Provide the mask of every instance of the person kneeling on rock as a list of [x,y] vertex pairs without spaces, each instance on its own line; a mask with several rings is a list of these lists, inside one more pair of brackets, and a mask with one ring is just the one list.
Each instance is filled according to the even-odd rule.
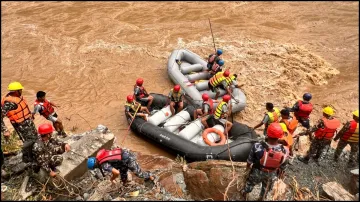
[[42,168],[52,177],[56,177],[56,167],[62,164],[63,158],[61,154],[70,151],[70,145],[65,143],[51,136],[54,130],[50,123],[45,124],[41,124],[38,129],[38,133],[40,137],[33,145],[32,150],[37,168],[38,169]]
[[146,172],[142,171],[136,160],[136,155],[128,149],[116,148],[112,150],[108,150],[102,149],[97,153],[96,157],[89,157],[87,163],[87,167],[91,170],[98,168],[112,173],[110,180],[113,185],[115,180],[120,174],[121,181],[123,182],[123,185],[126,185],[128,176],[127,174],[129,169],[133,172],[140,178],[144,178],[145,180],[149,180],[153,181],[155,179],[153,175],[148,171]]

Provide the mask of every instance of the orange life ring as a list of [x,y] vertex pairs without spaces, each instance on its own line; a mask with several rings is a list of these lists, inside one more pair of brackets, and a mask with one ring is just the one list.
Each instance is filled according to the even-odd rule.
[[[215,128],[208,128],[203,132],[202,137],[205,143],[210,146],[215,146],[224,145],[226,140],[225,135],[219,130]],[[207,135],[212,132],[213,132],[220,136],[220,141],[219,143],[215,143],[210,141],[207,136]]]

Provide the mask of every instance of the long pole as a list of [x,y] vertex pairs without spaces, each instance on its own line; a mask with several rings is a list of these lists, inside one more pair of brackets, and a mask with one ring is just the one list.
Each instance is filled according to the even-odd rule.
[[210,26],[210,28],[212,36],[214,48],[214,49],[216,53],[216,48],[214,38],[213,31],[212,30],[210,18],[208,18]]

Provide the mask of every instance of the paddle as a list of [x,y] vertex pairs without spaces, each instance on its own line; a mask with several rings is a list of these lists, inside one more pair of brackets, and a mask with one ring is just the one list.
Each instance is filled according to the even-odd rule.
[[[135,118],[137,113],[141,106],[140,102],[139,105],[136,111],[135,112],[133,117],[131,123],[130,123],[128,128],[127,131],[128,132],[130,131],[130,128]],[[127,133],[124,138],[121,144],[123,145],[123,143],[125,140],[128,134],[130,133]]]

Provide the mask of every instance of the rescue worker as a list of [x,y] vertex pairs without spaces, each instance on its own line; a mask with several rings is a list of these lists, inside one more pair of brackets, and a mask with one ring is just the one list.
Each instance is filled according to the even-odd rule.
[[55,129],[58,133],[58,135],[60,135],[64,137],[68,136],[67,135],[64,130],[64,128],[62,122],[58,117],[58,116],[53,107],[59,107],[59,106],[49,100],[46,99],[46,93],[43,91],[38,91],[36,95],[37,99],[35,101],[34,106],[34,110],[32,113],[32,118],[35,119],[34,115],[38,112],[39,112],[43,117],[52,122]]
[[170,104],[170,109],[173,116],[175,113],[175,107],[179,107],[178,108],[176,113],[180,112],[183,108],[183,97],[185,94],[181,89],[180,85],[175,85],[173,89],[171,89],[168,95],[168,101]]
[[278,140],[283,137],[283,130],[279,123],[271,123],[267,129],[268,138],[266,142],[255,143],[251,149],[247,161],[246,173],[250,170],[250,172],[246,180],[245,188],[241,191],[241,195],[246,199],[247,194],[253,190],[254,186],[260,183],[262,184],[261,189],[259,200],[263,200],[273,187],[274,182],[278,175],[281,179],[288,163],[288,150],[283,145],[278,143]]
[[265,136],[266,136],[267,128],[271,123],[275,122],[279,122],[280,113],[279,109],[273,106],[273,104],[268,102],[267,104],[266,102],[266,107],[267,113],[266,111],[263,120],[252,129],[254,130],[258,128],[264,124],[265,124],[264,135]]
[[[230,95],[224,95],[222,100],[218,105],[216,108],[214,113],[213,116],[210,116],[209,119],[213,119],[215,124],[219,124],[223,126],[224,126],[226,134],[230,131],[232,127],[232,123],[229,121],[227,121],[227,119],[231,114],[232,108],[231,99]],[[229,102],[230,100],[230,104],[229,106]]]
[[[134,100],[134,96],[132,95],[128,95],[127,98],[127,100],[125,104],[125,110],[126,114],[127,114],[134,119],[134,115],[137,116],[141,117],[145,120],[147,121],[148,120],[147,117],[150,113],[147,107],[141,106],[141,104],[135,101]],[[145,110],[146,114],[141,112],[144,112]]]
[[212,70],[210,69],[213,67],[214,63],[219,61],[221,59],[220,56],[222,55],[223,51],[221,49],[217,49],[216,53],[209,55],[208,59],[208,63],[207,66],[208,70]]
[[208,86],[211,91],[216,93],[214,100],[215,99],[216,101],[220,93],[220,86],[223,85],[225,86],[226,85],[226,81],[225,81],[228,76],[229,78],[230,72],[231,71],[227,70],[223,72],[219,72],[216,74],[209,80],[208,85]]
[[238,84],[236,80],[237,80],[237,74],[232,74],[224,80],[227,82],[222,82],[222,86],[221,87],[225,90],[226,90],[228,94],[231,94],[232,93],[232,89],[237,88],[239,88],[243,85],[239,86]]
[[201,123],[205,126],[203,127],[208,128],[207,120],[210,115],[213,115],[214,111],[214,108],[213,103],[219,103],[219,101],[218,100],[214,100],[210,98],[209,98],[208,94],[204,93],[202,96],[203,104],[202,102],[202,107],[203,108],[194,110],[194,119],[201,118]]
[[57,139],[52,137],[52,133],[54,130],[50,123],[46,123],[42,124],[38,127],[38,131],[40,138],[33,144],[32,149],[36,164],[38,165],[37,169],[42,169],[52,177],[56,177],[56,167],[62,164],[63,158],[62,154],[71,150],[69,144],[63,142]]
[[33,161],[30,157],[31,151],[31,146],[37,138],[37,133],[35,125],[32,119],[31,112],[27,103],[25,99],[22,95],[22,90],[25,88],[18,82],[11,82],[8,86],[9,93],[2,99],[1,106],[2,113],[1,114],[1,126],[4,131],[4,137],[9,137],[10,133],[5,124],[3,120],[5,114],[9,119],[13,127],[23,142],[24,143],[22,149],[23,156],[22,158],[25,163]]
[[211,76],[211,77],[217,73],[222,71],[223,70],[224,60],[220,59],[221,60],[216,61],[213,65],[211,69],[208,70]]
[[280,111],[281,117],[280,123],[284,123],[285,124],[288,131],[291,135],[293,135],[295,130],[297,129],[298,121],[296,118],[297,117],[293,117],[290,115],[290,111],[287,109],[283,109]]
[[280,123],[281,126],[284,132],[284,134],[282,138],[278,140],[279,143],[286,147],[289,151],[289,155],[292,156],[293,156],[293,152],[292,147],[294,142],[293,137],[288,130],[286,124],[284,123]]
[[150,107],[153,101],[153,96],[149,95],[147,91],[143,85],[144,80],[142,78],[138,78],[136,81],[136,84],[134,86],[134,94],[137,102],[143,102],[147,103],[147,107],[150,111]]
[[87,167],[92,170],[95,168],[99,168],[104,171],[113,173],[110,179],[112,184],[115,184],[115,179],[120,175],[121,180],[124,186],[126,185],[128,180],[128,170],[132,171],[137,177],[142,178],[153,181],[155,179],[153,175],[148,171],[146,172],[142,171],[136,160],[136,157],[134,153],[127,149],[120,148],[116,148],[112,150],[108,150],[102,149],[97,153],[96,157],[92,157],[88,158],[87,163]]
[[309,151],[307,153],[304,157],[299,157],[299,160],[307,164],[309,161],[311,156],[315,155],[313,158],[317,164],[320,157],[324,148],[330,145],[333,137],[334,137],[335,133],[340,126],[340,121],[332,116],[334,115],[334,110],[330,107],[326,107],[324,108],[323,109],[323,118],[318,121],[317,125],[314,126],[309,130],[306,133],[311,135],[312,132],[315,132],[314,136],[316,136],[314,138],[310,137],[311,140],[312,139]]
[[311,113],[313,109],[313,105],[310,102],[311,98],[312,100],[312,95],[309,93],[305,93],[303,96],[303,101],[299,100],[294,104],[292,108],[287,108],[290,112],[294,112],[294,114],[296,118],[300,123],[301,125],[307,129],[311,128],[310,127],[310,123],[309,116]]
[[340,155],[343,149],[349,144],[351,148],[348,164],[349,168],[355,166],[356,160],[356,155],[358,151],[359,147],[358,143],[359,141],[359,110],[355,110],[357,111],[352,112],[353,116],[353,120],[349,122],[347,122],[334,139],[334,141],[340,140],[338,144],[335,152],[334,157],[335,162],[337,162]]

